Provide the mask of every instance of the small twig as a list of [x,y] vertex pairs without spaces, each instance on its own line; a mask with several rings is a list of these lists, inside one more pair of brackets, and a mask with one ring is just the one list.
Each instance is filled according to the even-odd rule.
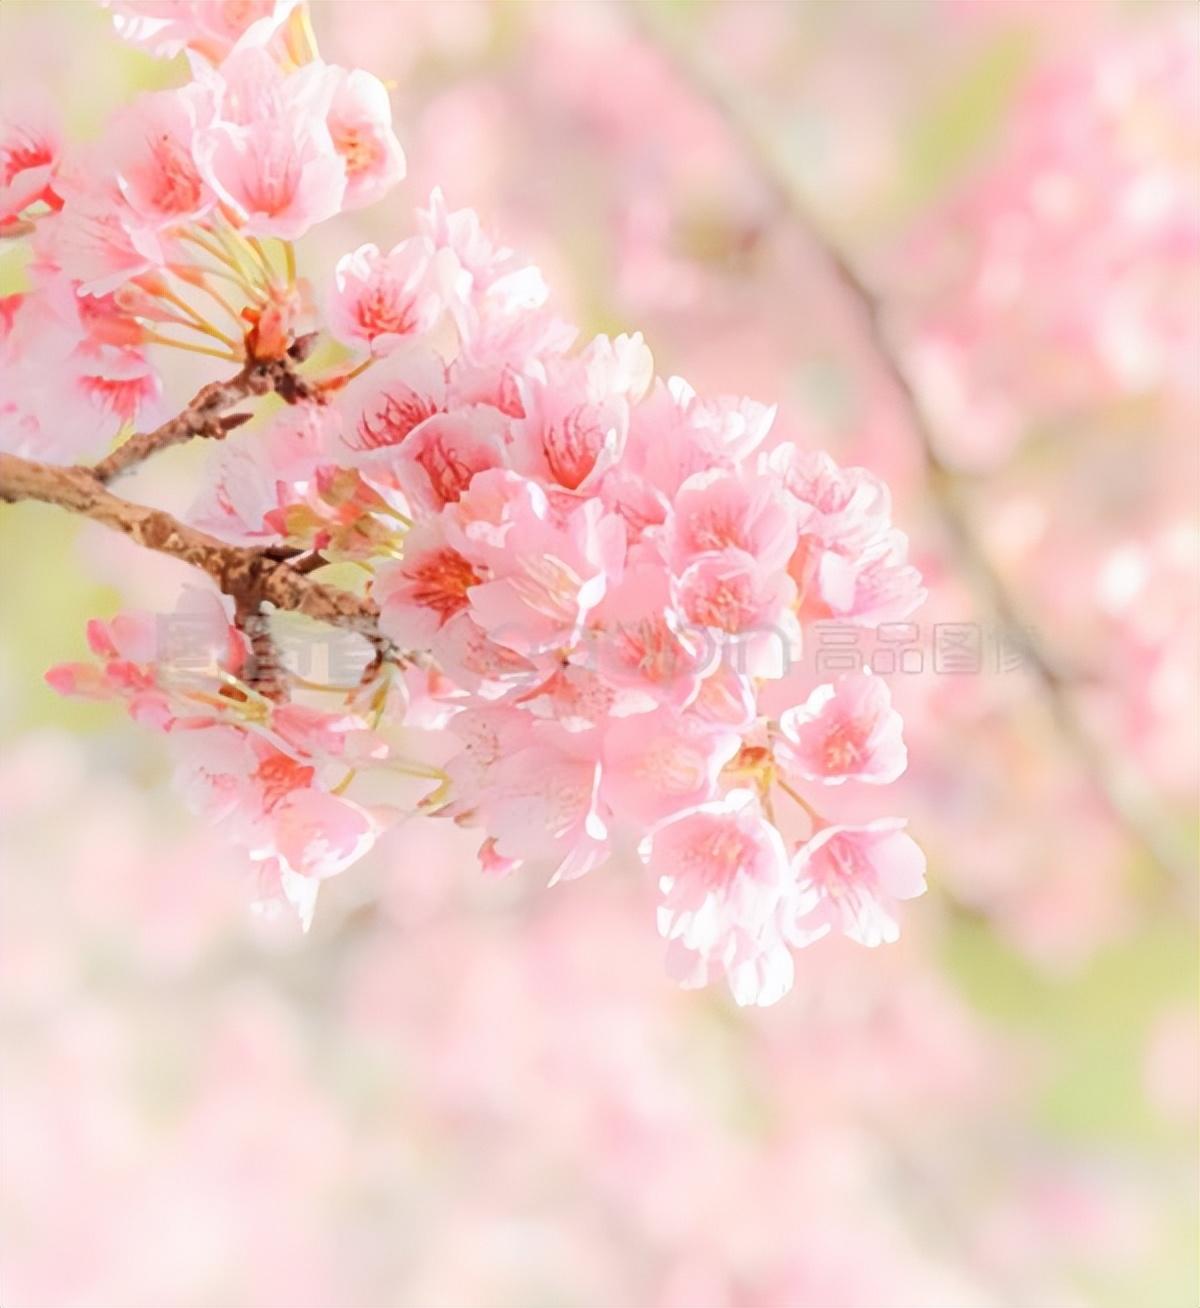
[[111,493],[89,468],[51,466],[0,452],[0,501],[32,500],[52,504],[102,524],[125,535],[139,545],[175,557],[205,572],[234,600],[239,614],[257,613],[264,603],[329,624],[358,631],[388,658],[395,653],[377,626],[378,610],[372,601],[317,581],[265,550],[234,546],[184,524],[167,512],[130,502]]
[[180,413],[152,431],[134,435],[94,466],[91,471],[96,480],[106,484],[159,451],[195,438],[223,439],[226,434],[249,419],[249,414],[226,414],[229,410],[245,399],[275,392],[291,404],[306,400],[320,402],[320,394],[295,371],[294,364],[306,357],[312,346],[313,337],[301,337],[295,344],[288,358],[279,360],[249,360],[233,377],[205,385]]

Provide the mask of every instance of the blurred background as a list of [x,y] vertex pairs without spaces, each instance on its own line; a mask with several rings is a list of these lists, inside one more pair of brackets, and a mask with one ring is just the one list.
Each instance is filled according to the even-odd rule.
[[[930,855],[930,895],[908,907],[901,943],[875,952],[825,942],[799,956],[796,991],[770,1011],[738,1011],[722,991],[682,993],[669,984],[637,881],[616,872],[555,889],[479,877],[472,835],[413,820],[324,892],[312,934],[250,914],[243,869],[172,793],[161,742],[111,707],[58,699],[41,681],[46,665],[84,656],[84,619],[171,601],[183,573],[41,506],[6,507],[0,525],[0,1294],[12,1308],[575,1308],[1076,1308],[1188,1308],[1196,1302],[1197,1063],[1195,869],[1200,331],[1200,12],[1192,3],[994,0],[592,3],[342,0],[312,6],[323,55],[390,78],[411,177],[387,202],[308,239],[310,274],[359,242],[401,240],[434,183],[540,261],[563,309],[590,331],[644,330],[663,374],[781,404],[778,430],[887,477],[932,595],[913,627],[859,648],[864,663],[894,654],[912,762],[895,802]],[[177,82],[181,69],[110,41],[105,12],[86,3],[2,1],[3,82],[36,77],[84,139],[135,90]],[[137,495],[186,505],[206,451],[180,448],[139,474]],[[0,291],[20,289],[20,262],[0,252]],[[838,274],[833,242],[872,299]],[[897,358],[920,415],[879,351]]]

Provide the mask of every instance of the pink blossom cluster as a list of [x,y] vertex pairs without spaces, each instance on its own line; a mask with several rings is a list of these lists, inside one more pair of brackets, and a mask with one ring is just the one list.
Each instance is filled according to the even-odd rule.
[[[54,669],[60,690],[121,699],[180,747],[188,793],[261,865],[267,890],[309,918],[319,881],[344,869],[407,809],[397,787],[416,787],[420,809],[481,831],[480,864],[497,877],[530,863],[562,882],[635,854],[653,881],[671,972],[688,987],[726,976],[738,1003],[773,1003],[792,986],[792,950],[837,931],[866,946],[897,938],[897,903],[924,890],[924,858],[899,819],[835,797],[895,780],[907,764],[900,719],[882,678],[858,672],[817,684],[798,670],[814,623],[871,627],[908,618],[924,597],[884,485],[869,473],[771,436],[775,409],[739,396],[702,397],[680,378],[660,378],[641,335],[599,336],[575,350],[576,330],[552,312],[542,276],[436,191],[409,238],[387,250],[367,244],[341,257],[319,297],[296,272],[292,241],[313,224],[379,196],[403,169],[383,88],[372,76],[297,57],[297,10],[279,5],[224,46],[185,5],[151,32],[120,6],[128,33],[192,50],[192,82],[139,100],[82,160],[60,164],[52,182],[63,205],[35,216],[36,290],[14,309],[6,345],[19,350],[25,317],[59,295],[109,325],[131,323],[144,334],[125,350],[162,342],[143,326],[164,305],[227,340],[231,358],[285,360],[318,298],[324,329],[343,351],[332,371],[310,374],[270,425],[238,434],[222,448],[190,521],[227,541],[309,560],[322,582],[355,587],[379,612],[375,645],[360,633],[353,675],[318,678],[270,656],[288,632],[284,614],[248,615],[209,595],[191,607],[186,657],[166,649],[150,616],[92,626],[99,666]],[[223,335],[183,290],[204,290],[219,271],[246,296],[242,342]],[[49,408],[21,409],[17,450],[37,449]]]
[[[291,279],[277,276],[254,243],[267,236],[291,242],[319,222],[378,200],[404,175],[405,161],[392,127],[389,98],[381,81],[363,70],[345,70],[316,59],[303,11],[288,3],[229,5],[197,2],[192,4],[115,4],[118,29],[161,54],[187,47],[194,77],[181,87],[144,94],[112,117],[99,141],[79,151],[66,149],[53,114],[35,99],[18,101],[0,124],[0,230],[32,230],[32,294],[0,299],[0,356],[8,376],[0,404],[0,438],[7,449],[52,462],[97,456],[126,425],[155,418],[162,384],[148,347],[164,345],[218,353],[237,348],[248,323],[253,325],[258,356],[281,351],[305,308]],[[180,345],[177,329],[202,337]]]

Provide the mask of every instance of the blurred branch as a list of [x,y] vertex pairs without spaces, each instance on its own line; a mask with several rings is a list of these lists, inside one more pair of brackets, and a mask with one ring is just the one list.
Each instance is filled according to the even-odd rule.
[[125,535],[139,545],[175,557],[207,573],[236,604],[240,622],[267,602],[282,610],[298,612],[319,621],[356,630],[381,650],[389,644],[378,630],[376,605],[345,590],[321,584],[267,550],[234,546],[184,524],[166,512],[128,501],[111,493],[92,470],[81,467],[52,466],[0,452],[0,501],[32,500],[52,504],[102,524]]
[[668,61],[682,81],[719,113],[779,206],[803,233],[843,290],[861,322],[880,369],[898,397],[924,461],[931,498],[960,563],[976,593],[1007,630],[1021,635],[1022,647],[1059,733],[1129,839],[1167,876],[1190,892],[1194,879],[1191,860],[1172,837],[1169,823],[1137,774],[1094,738],[1053,653],[1034,633],[1030,618],[990,557],[972,521],[961,480],[941,458],[933,427],[890,339],[882,301],[815,216],[802,187],[782,155],[771,132],[713,68],[653,16],[650,5],[635,2],[625,8],[634,26]]

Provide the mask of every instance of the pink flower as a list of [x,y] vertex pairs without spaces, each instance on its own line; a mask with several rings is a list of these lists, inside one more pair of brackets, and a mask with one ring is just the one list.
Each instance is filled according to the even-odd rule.
[[283,867],[297,875],[322,880],[337,874],[356,861],[373,845],[377,835],[377,827],[365,810],[348,800],[313,788],[298,788],[286,796],[271,813],[270,855],[277,858]]
[[428,418],[445,410],[447,402],[446,368],[440,356],[424,343],[410,342],[350,382],[338,395],[335,405],[345,417],[344,445],[351,451],[364,454],[397,446]]
[[460,499],[480,472],[501,466],[502,414],[488,406],[479,405],[449,413],[437,413],[428,418],[407,435],[393,459],[386,449],[378,463],[393,470],[397,482],[411,504],[426,512],[436,512]]
[[490,566],[491,578],[471,591],[472,615],[495,641],[530,657],[553,655],[553,651],[578,641],[588,614],[601,601],[611,578],[618,577],[624,556],[625,536],[621,520],[606,514],[596,500],[588,500],[558,518],[542,493],[532,486],[534,493],[520,514],[520,527],[498,547],[493,544],[481,552]]
[[405,176],[404,155],[392,128],[392,114],[387,90],[377,77],[361,69],[349,71],[338,69],[336,86],[326,121],[334,147],[343,160],[346,176],[345,207],[353,209],[374,203]]
[[317,882],[339,873],[365,853],[377,837],[379,826],[364,808],[342,796],[331,794],[318,783],[318,759],[281,749],[264,737],[231,724],[206,722],[176,722],[170,738],[181,750],[181,781],[191,804],[211,821],[220,822],[235,842],[243,846],[269,875],[281,880],[280,891],[296,908],[307,927],[316,887],[305,888],[287,878]]
[[497,782],[501,771],[513,755],[529,745],[535,725],[529,715],[509,705],[484,707],[470,706],[455,714],[449,723],[448,731],[461,742],[461,747],[447,763],[445,769],[453,784],[452,797],[445,810],[452,816],[465,816],[480,797],[488,793]]
[[801,614],[806,620],[839,619],[869,626],[908,618],[926,596],[916,569],[907,564],[907,538],[892,526],[890,498],[886,487],[863,468],[840,469],[828,455],[781,444],[763,459],[764,467],[781,478],[800,506],[800,535],[788,566],[800,594]]
[[599,803],[600,763],[594,752],[596,732],[565,732],[551,724],[535,733],[531,745],[506,756],[482,797],[481,808],[493,837],[494,854],[506,860],[543,863],[551,869],[550,884],[583,876],[608,857],[608,829]]
[[210,123],[213,115],[212,97],[207,89],[195,83],[178,89],[144,95],[114,119],[106,140],[122,193],[138,220],[156,227],[197,219],[214,203],[214,195],[201,176],[193,155],[196,132]]
[[687,630],[687,622],[673,605],[670,576],[662,564],[652,559],[637,558],[629,562],[619,580],[610,580],[603,599],[589,619],[587,634],[587,654],[609,683],[639,690],[655,701],[681,708],[695,699],[705,675],[711,672],[716,652],[702,634]]
[[285,75],[265,50],[249,47],[235,51],[210,80],[218,99],[217,120],[195,134],[195,158],[202,175],[225,203],[235,210],[247,234],[294,239],[341,210],[346,188],[346,168],[330,137],[326,117],[336,86],[336,70],[314,63]]
[[688,477],[674,497],[670,521],[671,561],[680,572],[700,554],[735,549],[752,556],[765,569],[783,569],[794,549],[797,524],[797,510],[775,478],[742,476],[731,470],[715,469]]
[[510,362],[520,364],[561,351],[575,334],[570,328],[565,344],[556,349],[553,344],[561,338],[562,325],[540,311],[549,293],[539,270],[520,259],[514,251],[496,242],[485,230],[473,210],[450,211],[439,188],[433,191],[427,210],[417,211],[418,231],[437,253],[436,266],[440,288],[456,321],[466,358],[475,364]]
[[796,591],[788,575],[763,569],[755,558],[737,548],[702,555],[678,578],[678,604],[688,624],[710,651],[730,660],[738,671],[774,678],[786,675],[799,644],[799,627],[791,607]]
[[799,777],[835,785],[850,780],[884,784],[896,780],[906,768],[907,756],[902,737],[902,718],[891,706],[891,695],[885,682],[879,677],[861,673],[841,676],[836,683],[818,686],[803,705],[784,711],[779,720],[782,737],[775,752],[785,770]]
[[99,167],[92,161],[85,164],[68,164],[59,173],[58,182],[64,201],[62,212],[51,223],[40,226],[35,240],[48,264],[55,266],[85,294],[105,297],[166,261],[163,246],[157,231],[133,212],[109,166]]
[[818,830],[796,855],[793,865],[797,888],[787,904],[785,934],[794,944],[805,944],[836,929],[862,945],[875,946],[898,939],[897,902],[919,896],[925,891],[925,856],[915,842],[904,831],[905,821],[898,818],[881,818],[862,825],[829,825]]
[[380,567],[377,572],[373,593],[381,608],[381,629],[403,648],[427,650],[435,648],[435,637],[450,620],[470,609],[470,591],[481,583],[482,577],[469,560],[446,542],[444,529],[436,522],[415,527],[406,537],[403,560]]
[[[0,303],[0,445],[46,459],[99,455],[122,426],[145,422],[160,389],[144,348],[199,329],[174,343],[232,362],[245,347],[244,402],[272,389],[282,409],[218,445],[189,525],[258,548],[273,583],[252,615],[209,593],[172,616],[123,616],[89,630],[95,661],[50,671],[63,692],[119,699],[177,749],[188,797],[255,863],[263,893],[310,921],[319,885],[369,850],[383,826],[416,809],[477,830],[481,865],[493,877],[540,865],[554,881],[585,875],[634,842],[657,880],[669,971],[686,986],[725,977],[738,1003],[774,1003],[794,981],[791,949],[837,926],[869,944],[895,935],[894,902],[920,890],[923,861],[897,819],[830,827],[818,816],[798,853],[792,832],[801,782],[892,781],[906,762],[899,721],[882,681],[847,676],[799,705],[784,678],[813,621],[831,617],[869,626],[906,616],[923,595],[882,482],[790,444],[765,449],[776,411],[742,396],[701,397],[682,379],[659,380],[642,335],[600,336],[572,352],[575,329],[554,316],[542,274],[435,191],[412,236],[392,246],[363,245],[338,259],[321,326],[358,357],[329,364],[297,347],[313,306],[293,248],[266,248],[245,237],[293,240],[321,221],[380,197],[404,172],[385,87],[372,76],[320,63],[303,13],[265,0],[221,6],[184,1],[115,6],[120,27],[159,51],[188,49],[191,84],[139,98],[94,148],[60,162],[55,138],[36,150],[0,144],[9,207],[46,202],[16,225],[32,234],[31,291]],[[292,645],[334,587],[348,588],[378,632],[339,607],[350,651],[325,649],[319,671]]]
[[649,384],[653,361],[639,334],[633,337],[597,338],[579,358],[552,362],[546,382],[530,378],[521,388],[523,416],[513,424],[514,467],[572,491],[582,490],[619,457],[628,430],[630,401],[639,398]]
[[19,104],[14,98],[0,114],[0,227],[18,218],[24,210],[41,201],[57,205],[53,184],[55,170],[62,154],[63,142],[58,115],[48,100],[33,93],[22,94]]
[[711,974],[730,973],[738,1003],[772,1003],[791,986],[791,961],[775,930],[773,922],[791,878],[786,849],[777,828],[766,819],[751,792],[734,790],[723,798],[685,810],[656,827],[642,843],[639,853],[651,872],[658,877],[662,898],[658,915],[661,934],[672,943],[672,971],[685,984],[705,984]]
[[416,238],[399,244],[384,256],[375,245],[365,245],[338,261],[335,272],[335,287],[329,303],[329,316],[334,334],[345,343],[367,345],[374,354],[388,354],[407,338],[428,332],[442,312],[442,302],[434,281],[432,269],[433,248],[426,241]]
[[80,298],[67,279],[54,276],[41,280],[36,292],[12,302],[5,316],[6,330],[0,340],[0,365],[4,370],[4,387],[0,402],[0,447],[43,461],[65,462],[101,456],[124,423],[155,417],[161,390],[158,374],[141,349],[128,342],[141,340],[141,327],[122,316],[109,298]]
[[604,737],[602,796],[611,810],[636,828],[647,828],[712,799],[719,774],[741,746],[740,732],[722,729],[672,709],[660,709],[651,713],[638,713],[610,721]]
[[115,30],[121,38],[158,56],[170,58],[186,48],[194,51],[214,63],[219,63],[256,24],[263,24],[258,33],[264,40],[285,22],[299,0],[100,0],[112,13]]
[[181,720],[209,723],[213,720],[211,696],[222,689],[224,675],[240,672],[246,657],[246,640],[230,621],[231,601],[206,589],[188,587],[172,613],[159,615],[145,612],[119,614],[109,624],[95,619],[87,627],[88,645],[101,664],[61,664],[47,672],[47,681],[60,694],[126,701],[131,717],[144,724],[167,730]]

